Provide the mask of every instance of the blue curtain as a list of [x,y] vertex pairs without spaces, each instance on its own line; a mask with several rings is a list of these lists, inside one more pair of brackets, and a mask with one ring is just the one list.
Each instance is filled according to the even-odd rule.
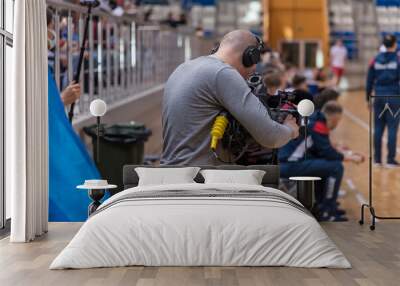
[[49,221],[67,222],[76,221],[85,221],[87,218],[87,207],[91,201],[86,190],[77,190],[76,186],[81,184],[88,179],[97,179],[101,177],[94,163],[90,157],[85,147],[69,122],[55,81],[53,71],[49,67],[48,76],[48,101],[49,139]]

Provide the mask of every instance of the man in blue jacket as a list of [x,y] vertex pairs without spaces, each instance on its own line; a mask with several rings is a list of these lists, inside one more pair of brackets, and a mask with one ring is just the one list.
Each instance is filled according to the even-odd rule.
[[[386,35],[382,41],[386,51],[378,54],[371,62],[368,70],[366,96],[371,105],[371,97],[373,90],[378,98],[374,98],[373,102],[374,116],[374,161],[377,166],[382,166],[382,138],[386,125],[388,130],[388,139],[387,143],[388,151],[386,165],[389,168],[399,167],[399,163],[395,160],[396,152],[397,133],[400,119],[400,65],[399,58],[397,54],[397,41],[395,36],[391,35]],[[399,96],[398,98],[386,97],[387,96]]]
[[307,128],[308,132],[307,141],[307,151],[305,147],[305,139],[300,137],[291,141],[281,149],[279,151],[279,156],[281,177],[286,178],[293,176],[314,176],[321,177],[322,181],[317,186],[316,195],[317,205],[322,214],[319,219],[322,221],[345,221],[348,219],[344,216],[344,211],[337,209],[337,198],[344,171],[343,162],[344,160],[357,162],[362,160],[362,156],[351,152],[342,153],[332,146],[329,135],[330,131],[336,128],[340,121],[342,116],[342,107],[335,101],[329,101],[325,105],[310,118],[310,122]]

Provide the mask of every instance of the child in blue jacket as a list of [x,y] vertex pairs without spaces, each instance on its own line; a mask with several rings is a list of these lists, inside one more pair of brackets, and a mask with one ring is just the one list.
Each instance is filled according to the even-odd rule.
[[361,155],[350,152],[343,153],[337,150],[332,144],[330,140],[330,131],[336,128],[341,119],[342,113],[342,107],[335,101],[328,101],[323,107],[321,111],[317,111],[310,119],[310,122],[307,128],[308,133],[307,138],[307,150],[305,147],[305,139],[301,137],[291,141],[281,149],[279,151],[279,156],[281,177],[286,178],[293,176],[314,176],[321,177],[322,181],[317,185],[316,198],[318,207],[322,215],[319,219],[322,221],[345,221],[348,219],[344,216],[344,211],[337,209],[337,198],[344,171],[343,162],[344,160],[356,162],[360,162],[364,159]]

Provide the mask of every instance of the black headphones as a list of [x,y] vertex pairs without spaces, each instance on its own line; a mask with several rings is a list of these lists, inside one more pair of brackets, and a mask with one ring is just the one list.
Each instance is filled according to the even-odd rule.
[[[264,44],[261,38],[256,35],[254,35],[254,36],[257,41],[257,45],[252,45],[247,47],[244,52],[242,58],[242,62],[243,66],[247,68],[252,66],[260,62],[261,58],[261,54],[264,49]],[[220,44],[218,42],[212,50],[211,49],[211,54],[213,54],[217,52],[219,48]]]

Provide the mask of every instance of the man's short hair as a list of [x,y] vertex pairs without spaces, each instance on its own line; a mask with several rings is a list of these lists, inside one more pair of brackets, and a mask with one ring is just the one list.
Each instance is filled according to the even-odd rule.
[[389,35],[385,35],[383,39],[383,45],[387,48],[391,48],[395,46],[393,45],[395,45],[397,41],[396,36],[395,36],[391,34],[387,34]]
[[238,52],[243,53],[249,46],[258,44],[257,39],[254,34],[247,30],[235,30],[225,34],[220,43],[219,48],[220,49],[222,49],[226,47],[229,47],[233,49]]
[[282,84],[282,74],[279,70],[275,70],[273,71],[267,72],[264,76],[263,80],[264,84],[267,88],[276,88],[281,86]]
[[335,90],[330,88],[326,88],[319,94],[314,97],[314,101],[315,107],[318,111],[319,110],[329,101],[336,101],[338,98],[340,94]]
[[343,113],[343,109],[342,106],[336,101],[333,100],[329,101],[322,107],[321,112],[324,114],[329,116],[330,115],[342,114]]
[[307,80],[305,76],[298,74],[297,74],[293,77],[292,81],[292,85],[295,87],[296,87],[306,82],[306,80]]

